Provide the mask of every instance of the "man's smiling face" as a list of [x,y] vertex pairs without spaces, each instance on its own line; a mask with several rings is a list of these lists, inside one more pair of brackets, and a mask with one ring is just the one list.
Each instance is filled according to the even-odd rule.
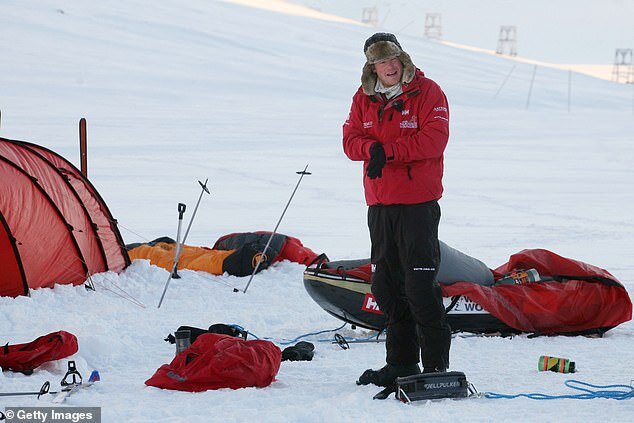
[[376,72],[378,77],[385,87],[389,87],[393,86],[401,81],[402,76],[403,72],[403,65],[398,57],[394,57],[394,58],[383,60],[374,64],[375,73]]

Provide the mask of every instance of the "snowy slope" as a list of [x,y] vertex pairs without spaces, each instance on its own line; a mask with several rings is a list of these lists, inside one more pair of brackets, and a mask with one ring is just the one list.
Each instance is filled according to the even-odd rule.
[[[210,178],[213,195],[204,197],[187,243],[210,246],[220,235],[237,231],[272,230],[297,180],[296,172],[309,163],[313,175],[303,181],[279,230],[302,239],[305,245],[334,259],[368,257],[369,249],[359,163],[348,162],[341,149],[341,127],[360,76],[363,42],[374,30],[359,25],[282,13],[221,1],[132,1],[27,0],[0,2],[0,54],[4,64],[0,79],[1,136],[42,144],[77,162],[77,119],[88,119],[89,175],[120,223],[125,242],[140,242],[166,235],[175,237],[178,201],[189,204],[188,220],[199,193],[198,179]],[[70,398],[69,405],[103,406],[104,421],[329,421],[446,419],[535,421],[626,420],[634,410],[632,401],[575,401],[487,400],[406,405],[370,400],[376,389],[353,384],[363,369],[383,365],[382,344],[358,344],[346,352],[326,341],[333,333],[308,338],[318,345],[313,362],[283,363],[277,381],[267,389],[224,390],[193,394],[157,390],[142,384],[162,364],[171,361],[174,347],[161,340],[181,324],[206,327],[215,322],[235,323],[278,342],[310,332],[339,327],[341,323],[323,312],[303,291],[301,266],[284,262],[257,275],[247,294],[234,294],[231,287],[243,287],[247,279],[182,271],[183,279],[172,282],[162,309],[155,309],[168,273],[138,261],[121,274],[95,275],[97,293],[68,285],[34,292],[31,298],[0,298],[0,339],[16,344],[62,328],[79,336],[80,351],[74,356],[83,374],[99,368],[103,382]],[[634,121],[631,88],[573,73],[568,113],[569,73],[538,67],[527,108],[527,96],[535,67],[445,46],[404,35],[399,40],[419,67],[446,90],[452,111],[452,135],[447,151],[441,239],[495,268],[517,250],[541,247],[609,269],[632,293],[634,230]],[[565,375],[537,373],[536,364],[539,354],[571,357],[578,363],[578,379],[601,384],[631,382],[634,328],[629,321],[600,339],[456,337],[452,345],[452,370],[462,370],[481,391],[564,393]],[[0,374],[0,391],[35,390],[46,379],[56,384],[64,374],[65,360],[44,366],[28,377],[7,372]],[[47,401],[28,398],[3,398],[0,405],[44,405]],[[367,336],[366,331],[341,331],[352,336]]]
[[443,39],[454,42],[491,50],[496,50],[500,26],[516,26],[517,54],[528,58],[556,63],[588,63],[613,65],[615,48],[634,48],[634,27],[630,24],[634,13],[634,3],[630,0],[544,0],[520,1],[494,0],[378,0],[371,2],[361,2],[354,0],[290,0],[290,2],[305,5],[314,10],[326,13],[333,13],[352,19],[361,20],[364,8],[376,8],[380,25],[394,32],[416,36],[424,36],[427,13],[439,14]]

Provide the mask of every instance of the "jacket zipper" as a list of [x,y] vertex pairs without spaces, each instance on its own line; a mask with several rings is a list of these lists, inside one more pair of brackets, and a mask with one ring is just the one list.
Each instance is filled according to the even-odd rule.
[[409,165],[406,166],[407,171],[408,179],[411,180],[413,179],[411,175],[411,166]]
[[[381,106],[378,111],[378,120],[380,123],[386,108],[387,108],[388,105],[393,105],[394,102],[399,100],[398,99],[402,96],[406,94],[407,93],[401,93],[401,94],[396,97],[395,97],[388,101],[383,93],[382,95],[381,93],[381,98],[383,102]],[[390,121],[392,120],[392,116],[390,116]],[[418,94],[417,93],[416,90],[414,93]],[[408,98],[410,98],[408,93]]]

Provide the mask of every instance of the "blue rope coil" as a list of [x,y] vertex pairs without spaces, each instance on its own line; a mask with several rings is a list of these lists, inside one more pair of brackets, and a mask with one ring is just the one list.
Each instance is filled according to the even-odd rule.
[[555,395],[551,395],[540,393],[523,393],[511,395],[492,392],[485,392],[483,397],[491,399],[513,399],[522,397],[537,400],[574,399],[593,399],[600,398],[607,399],[624,400],[634,398],[634,386],[618,384],[610,385],[596,385],[576,380],[566,380],[565,385],[574,390],[583,392],[577,394]]

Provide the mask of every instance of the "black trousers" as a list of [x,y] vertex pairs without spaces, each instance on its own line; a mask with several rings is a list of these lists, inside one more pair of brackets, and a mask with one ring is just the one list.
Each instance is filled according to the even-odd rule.
[[372,279],[372,291],[379,307],[387,317],[386,363],[399,365],[419,363],[419,353],[425,369],[447,369],[449,362],[449,352],[451,340],[451,331],[447,322],[440,288],[435,278],[440,261],[440,253],[438,239],[438,226],[440,218],[440,208],[436,200],[426,203],[410,205],[382,205],[370,206],[368,210],[368,224],[372,243],[371,258],[373,272]]

